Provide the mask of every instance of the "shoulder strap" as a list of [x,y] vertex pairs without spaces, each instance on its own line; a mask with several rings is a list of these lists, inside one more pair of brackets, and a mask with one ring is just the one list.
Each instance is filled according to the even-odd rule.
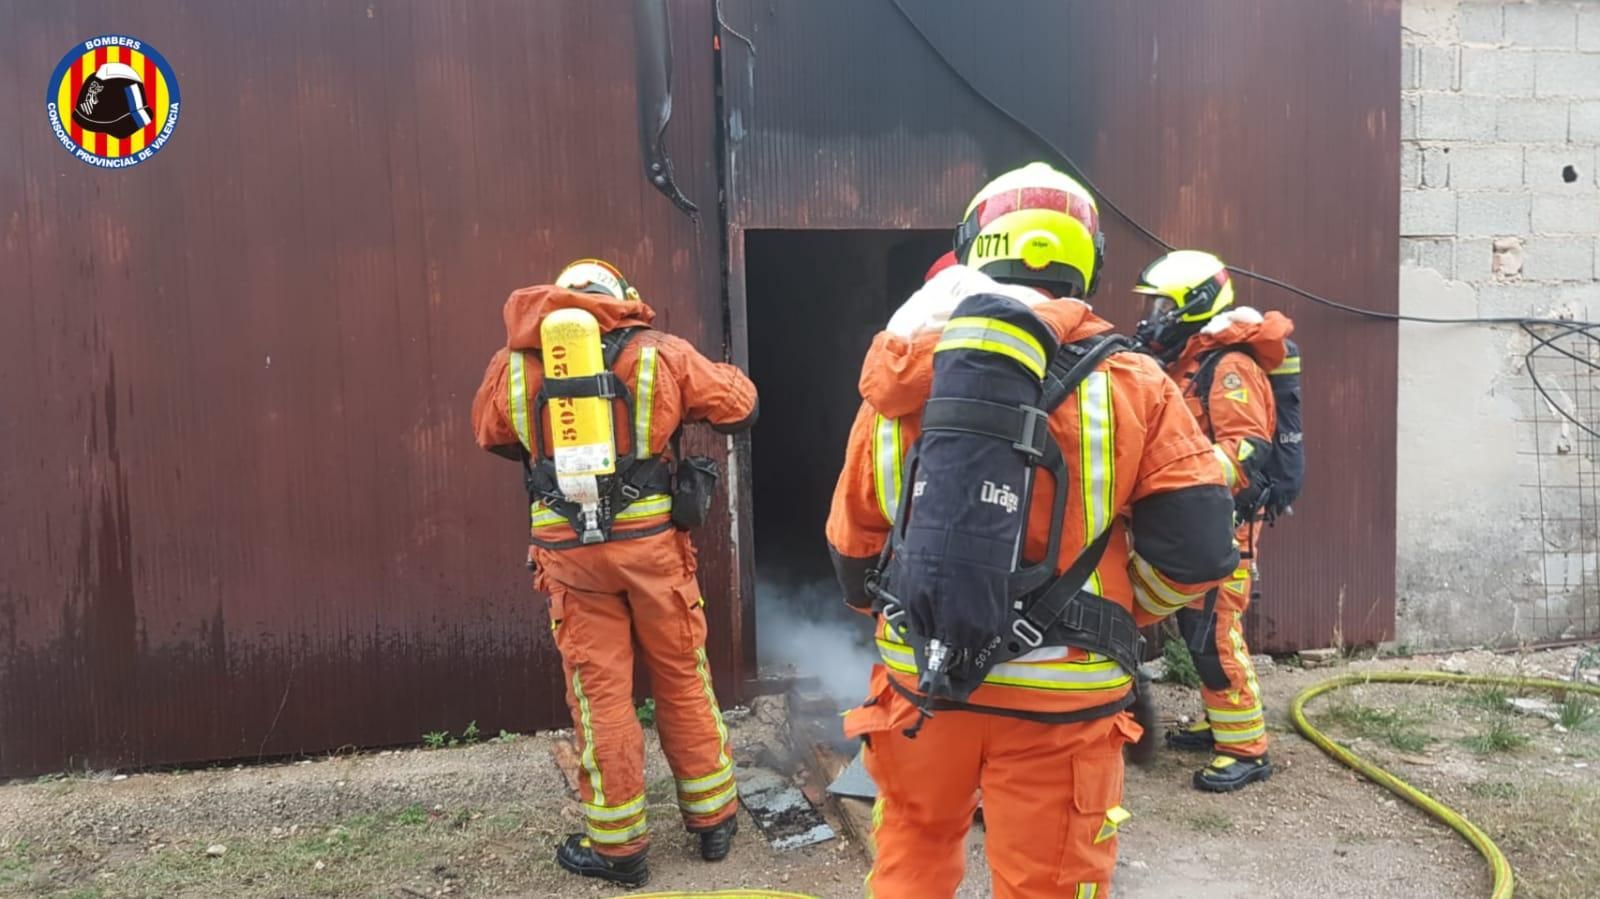
[[608,369],[613,368],[622,352],[639,332],[646,329],[640,326],[633,326],[608,332],[602,336],[603,364]]
[[1046,412],[1052,411],[1077,389],[1078,385],[1103,361],[1116,353],[1131,349],[1134,345],[1128,338],[1116,334],[1104,337],[1094,337],[1061,346],[1052,359],[1045,374],[1042,404]]

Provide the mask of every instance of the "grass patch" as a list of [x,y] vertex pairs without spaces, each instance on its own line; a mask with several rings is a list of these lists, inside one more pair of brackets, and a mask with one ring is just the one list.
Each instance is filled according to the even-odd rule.
[[1418,715],[1411,711],[1382,709],[1348,699],[1342,699],[1329,705],[1320,715],[1323,720],[1358,736],[1378,741],[1404,752],[1414,753],[1423,751],[1435,741],[1423,729]]
[[1569,693],[1559,707],[1560,724],[1570,731],[1586,730],[1593,727],[1600,712],[1600,707],[1587,697],[1576,693]]
[[1190,688],[1197,689],[1201,687],[1201,680],[1188,646],[1183,640],[1168,638],[1163,647],[1163,657],[1165,661],[1168,680]]
[[1508,702],[1511,694],[1503,687],[1496,685],[1482,685],[1458,693],[1458,700],[1462,705],[1487,711],[1504,713],[1508,711]]
[[1187,822],[1191,829],[1201,833],[1216,834],[1225,833],[1233,829],[1233,821],[1228,817],[1217,812],[1205,811],[1188,817]]
[[1519,794],[1519,790],[1514,784],[1507,782],[1485,781],[1479,781],[1467,785],[1466,789],[1473,796],[1484,799],[1509,800],[1516,798]]
[[21,840],[8,846],[0,848],[0,886],[11,886],[23,884],[31,877],[33,861],[30,841]]
[[1484,755],[1516,751],[1526,747],[1530,742],[1530,738],[1516,729],[1510,721],[1500,719],[1492,722],[1487,730],[1479,734],[1461,740],[1463,746],[1476,753]]

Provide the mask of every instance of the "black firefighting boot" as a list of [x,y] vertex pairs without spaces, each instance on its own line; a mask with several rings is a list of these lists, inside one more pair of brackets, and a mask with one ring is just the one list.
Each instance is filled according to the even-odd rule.
[[601,855],[594,850],[589,839],[580,834],[572,834],[557,848],[556,859],[561,867],[570,872],[586,877],[592,877],[629,887],[641,887],[648,881],[649,872],[646,860],[648,849],[629,856],[611,857]]
[[1167,745],[1174,749],[1189,751],[1212,752],[1215,747],[1214,737],[1209,723],[1203,719],[1195,723],[1176,729],[1167,731],[1165,737]]
[[1257,781],[1265,781],[1273,774],[1273,766],[1266,755],[1254,758],[1242,758],[1218,753],[1209,765],[1195,773],[1193,782],[1196,789],[1207,792],[1219,793],[1235,791]]
[[711,829],[698,832],[701,856],[705,861],[716,862],[725,859],[731,850],[733,839],[738,830],[738,820],[736,814]]

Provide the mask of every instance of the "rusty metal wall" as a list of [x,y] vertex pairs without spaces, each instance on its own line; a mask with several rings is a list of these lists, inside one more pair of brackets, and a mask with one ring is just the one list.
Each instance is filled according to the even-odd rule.
[[[958,69],[1076,158],[1112,199],[1173,243],[1200,246],[1325,295],[1386,312],[1397,308],[1399,69],[1399,0],[1285,3],[1280,0],[1149,0],[1109,3],[1020,0],[1005,4],[904,0],[905,7]],[[738,347],[747,303],[741,274],[743,230],[757,228],[920,228],[953,226],[974,190],[993,174],[1041,155],[1039,145],[976,98],[886,0],[723,0],[728,23],[754,40],[757,54],[725,36],[723,73],[727,92],[732,334]],[[1306,366],[1309,481],[1296,517],[1266,535],[1261,555],[1266,578],[1250,629],[1255,646],[1271,651],[1389,639],[1394,624],[1396,327],[1337,314],[1281,292],[1243,283],[1240,301],[1283,310],[1297,320]],[[1126,328],[1138,317],[1127,290],[1140,268],[1158,253],[1104,207],[1110,264],[1096,307]]]
[[[708,214],[693,222],[644,182],[636,129],[631,1],[165,0],[58,3],[0,0],[0,134],[0,311],[0,406],[7,418],[0,444],[0,775],[280,754],[411,741],[430,729],[524,730],[565,721],[558,661],[523,564],[526,514],[517,467],[479,451],[471,441],[468,406],[489,355],[503,340],[499,306],[511,288],[548,279],[567,259],[594,254],[617,260],[671,328],[719,356],[723,347],[710,0],[673,0],[675,116],[668,140],[684,190]],[[137,168],[103,172],[74,161],[55,144],[40,97],[58,58],[77,42],[110,31],[150,41],[175,67],[184,95],[183,119],[165,150]],[[733,595],[730,524],[725,513],[701,536],[717,678],[726,697],[745,672],[745,615]]]

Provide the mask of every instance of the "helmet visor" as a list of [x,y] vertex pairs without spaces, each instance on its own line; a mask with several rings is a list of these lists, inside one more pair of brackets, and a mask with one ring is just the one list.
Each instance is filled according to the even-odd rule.
[[1163,295],[1153,295],[1149,297],[1148,312],[1148,318],[1155,320],[1168,316],[1175,312],[1177,308],[1177,304],[1171,297]]

